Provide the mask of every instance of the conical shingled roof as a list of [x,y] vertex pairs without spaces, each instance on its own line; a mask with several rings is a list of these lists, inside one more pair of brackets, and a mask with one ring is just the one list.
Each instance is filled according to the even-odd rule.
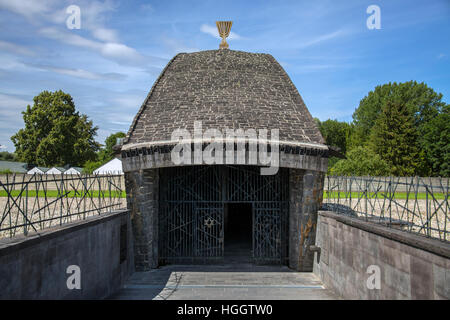
[[239,129],[279,129],[280,143],[305,143],[323,146],[324,142],[316,124],[291,80],[279,63],[269,54],[252,53],[230,50],[211,50],[192,53],[182,53],[175,56],[167,65],[155,83],[135,118],[125,139],[124,146],[137,146],[143,144],[159,144],[165,141],[170,141],[172,132],[178,128],[184,128],[193,133],[194,121],[202,121],[203,129],[213,128],[225,131],[226,128]]

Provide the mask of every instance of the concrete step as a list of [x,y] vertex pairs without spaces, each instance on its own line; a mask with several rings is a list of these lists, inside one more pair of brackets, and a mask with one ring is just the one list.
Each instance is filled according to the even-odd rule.
[[250,264],[191,266],[172,265],[146,272],[138,272],[133,274],[121,290],[109,298],[114,299],[198,299],[202,300],[215,299],[247,299],[251,300],[258,299],[268,300],[283,299],[338,299],[334,293],[326,289],[317,277],[312,273],[303,273],[295,272],[283,266],[257,266]]

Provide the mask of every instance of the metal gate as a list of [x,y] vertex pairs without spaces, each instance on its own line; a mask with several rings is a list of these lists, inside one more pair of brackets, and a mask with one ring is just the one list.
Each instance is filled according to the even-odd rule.
[[288,261],[283,261],[287,256],[287,240],[288,228],[287,203],[255,203],[253,210],[253,258],[256,263],[279,263],[283,264]]
[[201,262],[206,263],[217,262],[223,259],[224,253],[224,203],[252,203],[253,233],[253,259],[255,263],[268,263],[285,264],[287,255],[288,215],[288,170],[280,168],[278,174],[270,176],[261,176],[259,167],[243,166],[227,166],[193,166],[177,167],[160,169],[159,220],[159,255],[160,263],[178,263]]

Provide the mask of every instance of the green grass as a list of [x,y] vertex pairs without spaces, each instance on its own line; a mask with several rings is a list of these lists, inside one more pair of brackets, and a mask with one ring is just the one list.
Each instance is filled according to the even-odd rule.
[[[342,198],[346,198],[350,197],[350,193],[334,191],[333,191],[328,194],[325,191],[322,198],[327,199],[335,199],[339,197]],[[383,194],[387,197],[389,197],[389,194],[384,192],[378,192],[378,194],[372,193],[368,193],[368,198],[372,199],[375,198],[384,199]],[[407,192],[395,192],[394,199],[407,199]],[[351,197],[355,199],[359,198],[364,196],[362,192],[351,192]],[[436,199],[445,199],[445,193],[433,193],[433,195]],[[426,200],[426,193],[417,193],[417,199],[421,199]],[[415,193],[409,193],[408,199],[415,200]],[[432,201],[433,197],[429,193],[427,198]]]
[[[45,193],[43,190],[39,190],[37,193],[36,190],[28,190],[28,197],[36,197],[37,196],[42,198],[46,196],[50,198],[56,198],[62,195],[56,190],[47,190]],[[87,193],[85,197],[91,197],[95,198],[102,197],[109,198],[109,191],[100,192],[95,190]],[[126,191],[119,192],[121,191],[111,191],[111,197],[115,197],[126,198]],[[81,192],[75,193],[75,191],[70,191],[67,195],[67,197],[71,198],[75,197],[80,198],[83,196]],[[20,193],[20,190],[14,190],[10,192],[13,197],[17,197]],[[7,197],[8,195],[5,190],[0,190],[0,197]],[[23,197],[26,195],[25,191],[21,193]]]

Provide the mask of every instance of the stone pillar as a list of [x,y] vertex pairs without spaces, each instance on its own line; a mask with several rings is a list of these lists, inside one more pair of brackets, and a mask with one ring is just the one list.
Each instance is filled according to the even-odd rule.
[[158,267],[158,192],[159,180],[158,169],[148,169],[124,173],[125,177],[127,194],[127,205],[130,212],[133,232],[134,254],[135,267],[136,271],[146,271],[152,268]]
[[317,212],[322,201],[324,177],[324,173],[316,171],[304,170],[290,169],[289,181],[290,187],[289,237],[289,267],[298,271],[305,271],[309,272],[313,270],[314,252],[309,251],[309,246],[315,244],[316,229],[317,223]]

